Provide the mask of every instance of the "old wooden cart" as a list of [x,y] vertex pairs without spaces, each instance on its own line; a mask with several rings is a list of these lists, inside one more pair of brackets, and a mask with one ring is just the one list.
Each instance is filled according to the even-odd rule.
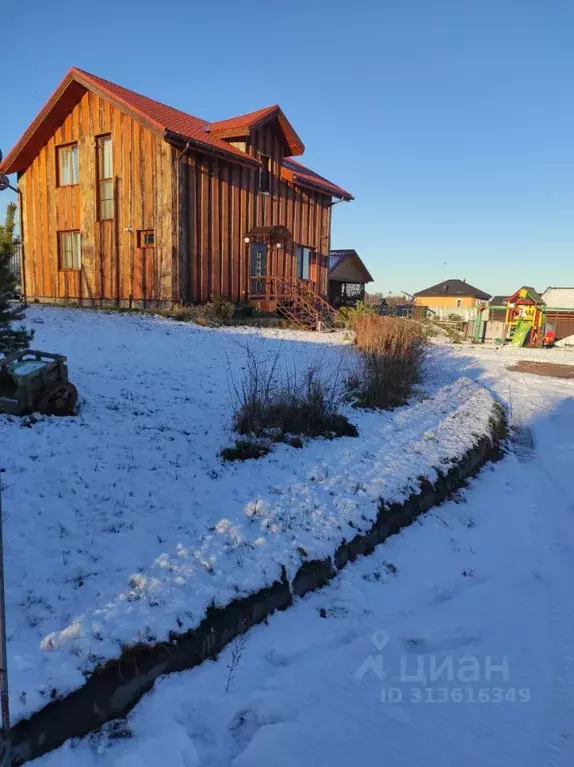
[[18,415],[39,411],[43,414],[64,415],[72,415],[77,401],[77,391],[75,386],[69,382],[65,356],[33,350],[29,350],[0,359],[0,412]]

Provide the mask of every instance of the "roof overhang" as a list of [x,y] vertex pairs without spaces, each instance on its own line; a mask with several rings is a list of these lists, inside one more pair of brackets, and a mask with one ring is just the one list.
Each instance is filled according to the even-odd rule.
[[169,130],[165,130],[163,136],[164,140],[175,147],[183,151],[190,148],[196,149],[198,151],[220,157],[230,162],[253,167],[260,167],[261,163],[255,158],[247,154],[230,156],[228,152],[223,149],[218,148],[194,138],[189,138],[181,134]]
[[295,185],[309,189],[313,191],[319,191],[328,196],[349,202],[355,198],[348,192],[325,179],[307,175],[293,168],[289,168],[281,165],[281,177],[285,180],[289,181]]
[[340,258],[335,266],[329,270],[328,279],[337,282],[351,282],[345,276],[343,266],[352,260],[354,266],[362,277],[358,284],[364,284],[375,281],[374,280],[364,263],[356,251],[351,250]]

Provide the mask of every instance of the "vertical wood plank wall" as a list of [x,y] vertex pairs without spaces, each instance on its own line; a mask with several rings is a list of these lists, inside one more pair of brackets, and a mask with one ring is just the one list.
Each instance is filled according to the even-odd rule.
[[330,196],[301,188],[280,178],[280,165],[284,150],[280,133],[271,126],[255,132],[249,138],[249,153],[257,158],[260,152],[271,158],[271,192],[269,196],[258,192],[258,169],[234,164],[221,159],[200,154],[186,155],[179,163],[179,216],[181,224],[179,246],[181,257],[180,297],[185,301],[205,302],[213,295],[224,295],[235,301],[248,300],[248,285],[250,250],[244,239],[247,233],[256,226],[279,225],[286,226],[294,236],[292,248],[269,248],[268,274],[295,276],[296,263],[295,244],[307,246],[315,250],[311,266],[311,276],[319,293],[326,296],[331,213]]
[[[172,300],[177,273],[174,264],[176,250],[174,209],[177,193],[174,183],[175,151],[159,137],[91,91],[87,91],[80,101],[19,180],[23,196],[27,293],[30,298],[47,299],[71,299],[87,302],[112,301],[151,304]],[[112,134],[115,202],[114,220],[98,221],[97,190],[96,137],[103,134]],[[77,186],[57,187],[56,146],[77,141],[79,154],[79,182]],[[60,270],[58,250],[58,231],[81,230],[82,264],[80,271]],[[156,248],[138,249],[137,231],[141,229],[154,229]]]

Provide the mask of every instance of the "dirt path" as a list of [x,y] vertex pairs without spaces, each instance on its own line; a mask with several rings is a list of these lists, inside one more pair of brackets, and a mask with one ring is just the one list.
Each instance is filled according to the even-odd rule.
[[507,368],[509,371],[527,373],[537,375],[570,379],[574,379],[574,365],[569,365],[553,363],[522,360]]

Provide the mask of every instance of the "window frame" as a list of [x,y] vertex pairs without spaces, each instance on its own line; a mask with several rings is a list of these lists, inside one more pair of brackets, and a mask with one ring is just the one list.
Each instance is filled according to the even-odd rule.
[[463,308],[463,302],[462,298],[457,298],[456,301],[456,309]]
[[[58,230],[58,269],[62,272],[79,272],[82,268],[82,243],[81,230],[76,229],[72,230]],[[77,235],[77,241],[74,237],[71,241],[72,242],[71,257],[72,265],[68,266],[64,265],[63,253],[64,255],[63,237],[72,235]],[[75,254],[73,244],[75,240],[77,243],[77,253]],[[77,256],[77,266],[74,262],[74,255]]]
[[[97,192],[97,221],[101,221],[114,220],[116,211],[115,188],[113,166],[113,141],[111,133],[107,133],[96,136],[96,144]],[[104,162],[102,156],[103,151],[102,147],[104,141],[109,141],[110,148],[110,154],[111,176],[103,176],[103,168]],[[111,203],[111,215],[103,215],[103,210],[102,203]],[[103,188],[107,189],[111,188],[111,196],[103,197],[102,192]]]
[[[296,270],[296,278],[306,282],[311,281],[311,265],[314,249],[308,246],[300,244],[295,244]],[[301,259],[301,275],[299,272],[299,253],[300,249],[303,253],[307,250],[308,256],[306,264],[307,266],[307,277],[303,276],[305,261],[303,255]]]
[[[259,153],[259,160],[261,164],[259,168],[258,189],[259,193],[266,195],[271,195],[271,188],[272,184],[271,177],[271,169],[272,165],[270,156],[263,153]],[[266,181],[266,188],[264,188],[264,178]]]
[[[79,185],[80,172],[79,169],[79,152],[78,141],[74,142],[69,142],[62,144],[56,146],[56,163],[57,185],[58,188],[74,187]],[[71,170],[70,172],[72,180],[68,183],[64,183],[62,180],[62,170],[61,157],[63,152],[68,151],[72,153],[75,148],[76,160],[75,167],[71,155]],[[75,181],[73,176],[74,166],[77,172]]]
[[[137,248],[155,248],[156,244],[155,239],[155,229],[141,229],[137,231]],[[153,238],[153,243],[146,243],[145,240],[146,236],[150,236],[150,234]]]

